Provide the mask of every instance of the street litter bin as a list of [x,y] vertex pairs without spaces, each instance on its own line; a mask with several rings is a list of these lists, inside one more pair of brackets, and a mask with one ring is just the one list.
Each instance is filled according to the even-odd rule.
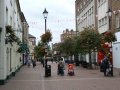
[[47,77],[51,76],[51,65],[47,65],[45,68],[45,77]]

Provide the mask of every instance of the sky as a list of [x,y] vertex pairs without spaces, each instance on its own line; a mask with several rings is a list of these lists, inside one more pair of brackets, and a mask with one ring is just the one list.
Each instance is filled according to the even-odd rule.
[[20,2],[21,9],[24,14],[27,21],[29,25],[29,33],[36,37],[37,41],[40,40],[40,36],[45,33],[45,20],[43,14],[44,9],[46,8],[47,12],[48,10],[47,23],[47,29],[51,29],[50,30],[52,34],[53,40],[52,38],[52,43],[56,43],[60,42],[60,34],[64,33],[63,32],[63,30],[67,29],[71,30],[71,29],[75,30],[75,0],[19,0]]

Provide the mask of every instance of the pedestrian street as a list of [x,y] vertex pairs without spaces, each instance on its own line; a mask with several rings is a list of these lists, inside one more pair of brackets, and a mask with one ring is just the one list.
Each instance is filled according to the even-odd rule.
[[120,87],[119,82],[120,84],[120,80],[119,76],[109,77],[104,77],[103,73],[100,72],[99,69],[90,70],[90,69],[81,68],[80,66],[76,67],[75,68],[75,75],[73,76],[68,76],[67,73],[67,66],[65,69],[65,75],[63,76],[57,75],[57,63],[48,62],[51,66],[51,77],[44,77],[44,69],[41,63],[37,62],[37,65],[34,69],[31,65],[30,67],[24,66],[17,72],[15,76],[8,80],[7,81],[5,84],[0,86],[0,90],[119,90]]

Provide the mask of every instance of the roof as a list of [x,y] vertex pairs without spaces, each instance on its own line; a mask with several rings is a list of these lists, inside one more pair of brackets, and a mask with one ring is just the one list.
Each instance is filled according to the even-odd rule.
[[36,38],[36,37],[30,34],[28,34],[28,37],[31,38]]

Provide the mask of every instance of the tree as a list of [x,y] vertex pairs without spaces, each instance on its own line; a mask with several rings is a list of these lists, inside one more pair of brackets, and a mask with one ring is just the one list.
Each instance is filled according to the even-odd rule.
[[42,42],[38,42],[38,44],[34,49],[35,53],[35,57],[40,58],[38,57],[42,57],[46,54],[45,51],[44,44]]
[[71,56],[71,59],[73,54],[74,56],[75,50],[75,43],[74,38],[67,37],[69,38],[66,38],[64,42],[62,42],[60,46],[60,50],[61,52],[66,54],[67,56]]
[[102,34],[101,35],[101,39],[100,37],[101,41],[101,45],[100,43],[101,47],[99,50],[103,52],[105,54],[111,53],[110,52],[109,47],[110,49],[109,45],[111,44],[112,46],[112,42],[116,41],[116,38],[114,32],[110,31],[108,31]]
[[77,44],[79,45],[78,48],[79,48],[79,52],[85,54],[87,54],[88,52],[89,56],[89,64],[91,69],[92,67],[91,54],[92,51],[97,49],[100,48],[100,35],[97,30],[96,30],[92,28],[86,27],[88,28],[84,28],[84,29],[80,34],[78,38]]

